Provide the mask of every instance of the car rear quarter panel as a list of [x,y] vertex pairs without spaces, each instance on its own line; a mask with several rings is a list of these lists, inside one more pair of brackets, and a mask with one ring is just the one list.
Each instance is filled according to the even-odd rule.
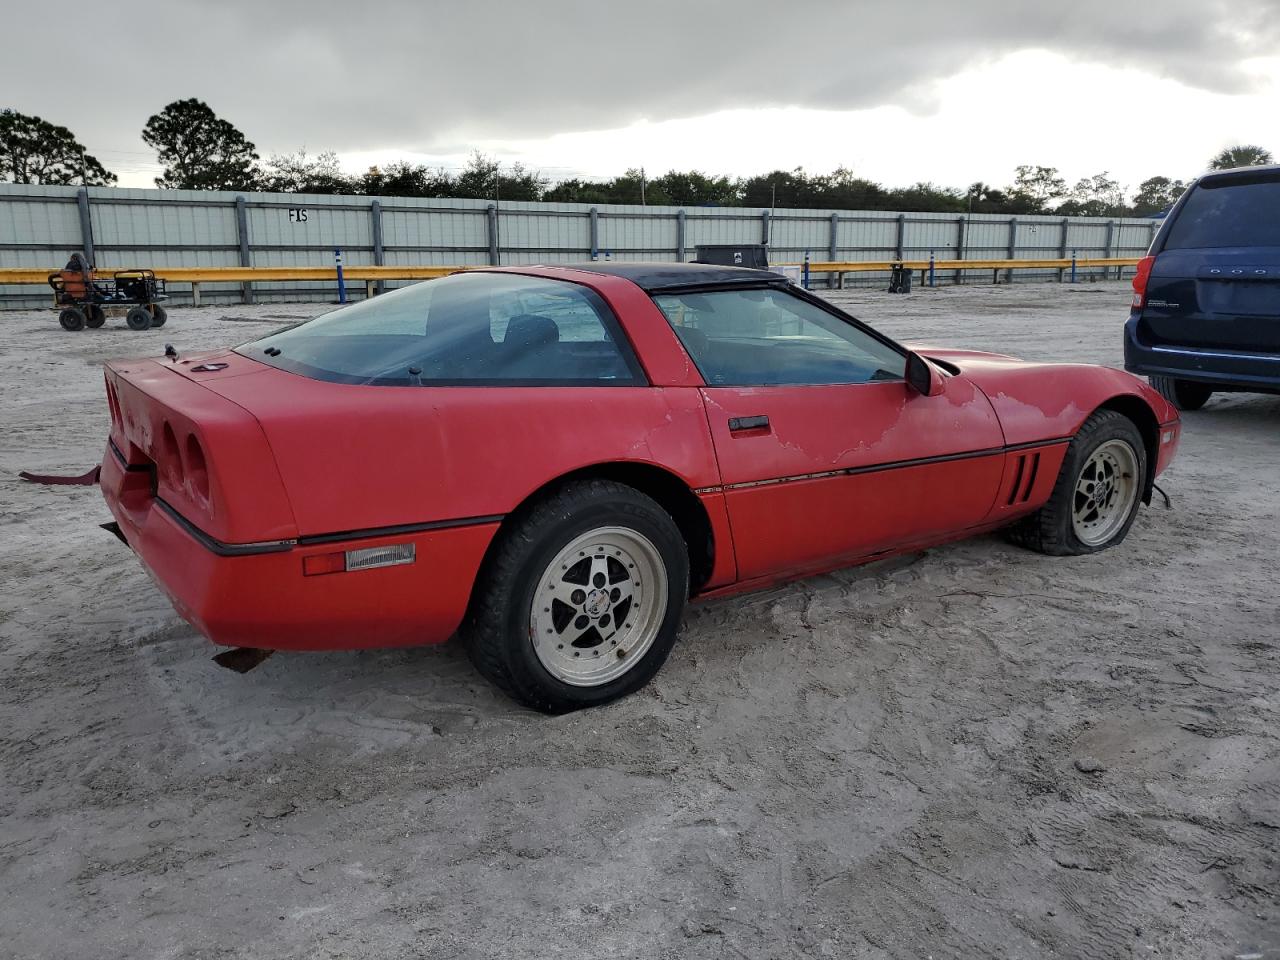
[[[112,415],[110,441],[126,462],[154,470],[154,480],[145,502],[156,494],[213,537],[231,543],[293,538],[297,533],[292,513],[262,429],[250,413],[154,360],[123,360],[107,362],[105,376]],[[193,441],[207,460],[207,484],[196,484],[192,460]]]
[[446,520],[491,517],[509,513],[531,493],[557,477],[600,463],[642,463],[663,467],[695,490],[719,483],[705,414],[696,388],[620,387],[381,387],[325,383],[270,368],[257,375],[205,382],[206,386],[253,411],[264,430],[290,499],[300,536]]

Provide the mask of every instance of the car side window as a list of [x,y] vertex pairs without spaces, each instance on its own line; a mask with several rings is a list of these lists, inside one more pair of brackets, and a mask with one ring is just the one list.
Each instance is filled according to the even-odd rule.
[[654,299],[709,385],[792,385],[853,384],[904,378],[905,358],[901,352],[855,325],[782,289],[769,288],[689,293],[661,294]]

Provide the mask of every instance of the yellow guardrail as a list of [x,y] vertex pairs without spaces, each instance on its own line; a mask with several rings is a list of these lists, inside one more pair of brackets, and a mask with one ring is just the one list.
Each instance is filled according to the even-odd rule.
[[[336,267],[294,267],[149,267],[156,277],[167,281],[191,284],[193,305],[200,306],[200,284],[205,283],[234,282],[337,281]],[[458,265],[442,266],[368,266],[344,266],[344,281],[363,281],[366,287],[366,295],[372,296],[375,283],[380,280],[419,280],[436,278],[479,267]],[[59,269],[25,268],[0,268],[0,284],[46,284],[50,273],[58,273]],[[126,268],[99,268],[95,272],[98,277],[110,278],[114,272],[124,272]]]
[[[841,286],[844,273],[871,272],[887,272],[897,266],[912,270],[943,272],[970,270],[1058,269],[1136,266],[1138,258],[1053,258],[1049,259],[924,260],[917,259],[835,262],[812,261],[807,265],[810,273],[836,273]],[[336,281],[337,273],[334,266],[294,266],[290,267],[152,267],[155,276],[169,282],[190,283],[195,305],[199,305],[201,283],[225,282]],[[380,280],[419,280],[436,278],[460,271],[486,268],[474,265],[427,266],[390,266],[353,265],[344,267],[344,280],[364,282],[367,294],[372,295],[374,284]],[[59,271],[55,268],[0,268],[0,284],[45,284],[49,275]],[[114,272],[112,268],[102,268],[97,273],[108,278]],[[797,262],[785,266],[802,267]]]
[[[167,281],[194,283],[217,282],[296,281],[304,280],[317,281],[336,280],[336,267],[149,267],[156,277]],[[344,266],[344,278],[355,280],[406,279],[431,279],[476,267],[460,266]],[[0,268],[0,284],[45,284],[50,273],[58,273],[59,269],[27,268]],[[126,268],[98,268],[95,274],[108,279],[118,270],[123,272]]]
[[[909,259],[885,261],[809,262],[810,272],[882,272],[900,266],[913,270],[927,270],[931,266],[937,271],[946,271],[980,269],[1019,269],[1034,268],[1069,269],[1073,263],[1078,267],[1113,267],[1136,266],[1138,258],[1054,258],[1046,259],[932,260]],[[787,264],[794,267],[801,264]]]

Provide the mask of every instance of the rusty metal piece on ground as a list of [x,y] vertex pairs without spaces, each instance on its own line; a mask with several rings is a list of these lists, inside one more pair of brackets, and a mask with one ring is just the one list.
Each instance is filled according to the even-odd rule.
[[20,478],[33,483],[49,485],[94,485],[99,482],[100,466],[96,466],[82,475],[74,476],[48,475],[35,474],[25,471],[19,473]]

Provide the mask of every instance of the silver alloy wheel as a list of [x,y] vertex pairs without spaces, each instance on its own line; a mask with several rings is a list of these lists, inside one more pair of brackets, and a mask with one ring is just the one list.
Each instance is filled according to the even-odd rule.
[[1110,540],[1125,524],[1138,495],[1138,458],[1132,446],[1124,440],[1112,439],[1100,445],[1085,462],[1078,476],[1073,496],[1072,519],[1074,535],[1086,546],[1100,546]]
[[575,686],[592,687],[607,684],[631,670],[643,657],[658,635],[668,603],[667,570],[660,553],[651,541],[633,529],[612,526],[593,529],[573,539],[554,558],[539,578],[531,609],[530,634],[538,660],[554,678]]

